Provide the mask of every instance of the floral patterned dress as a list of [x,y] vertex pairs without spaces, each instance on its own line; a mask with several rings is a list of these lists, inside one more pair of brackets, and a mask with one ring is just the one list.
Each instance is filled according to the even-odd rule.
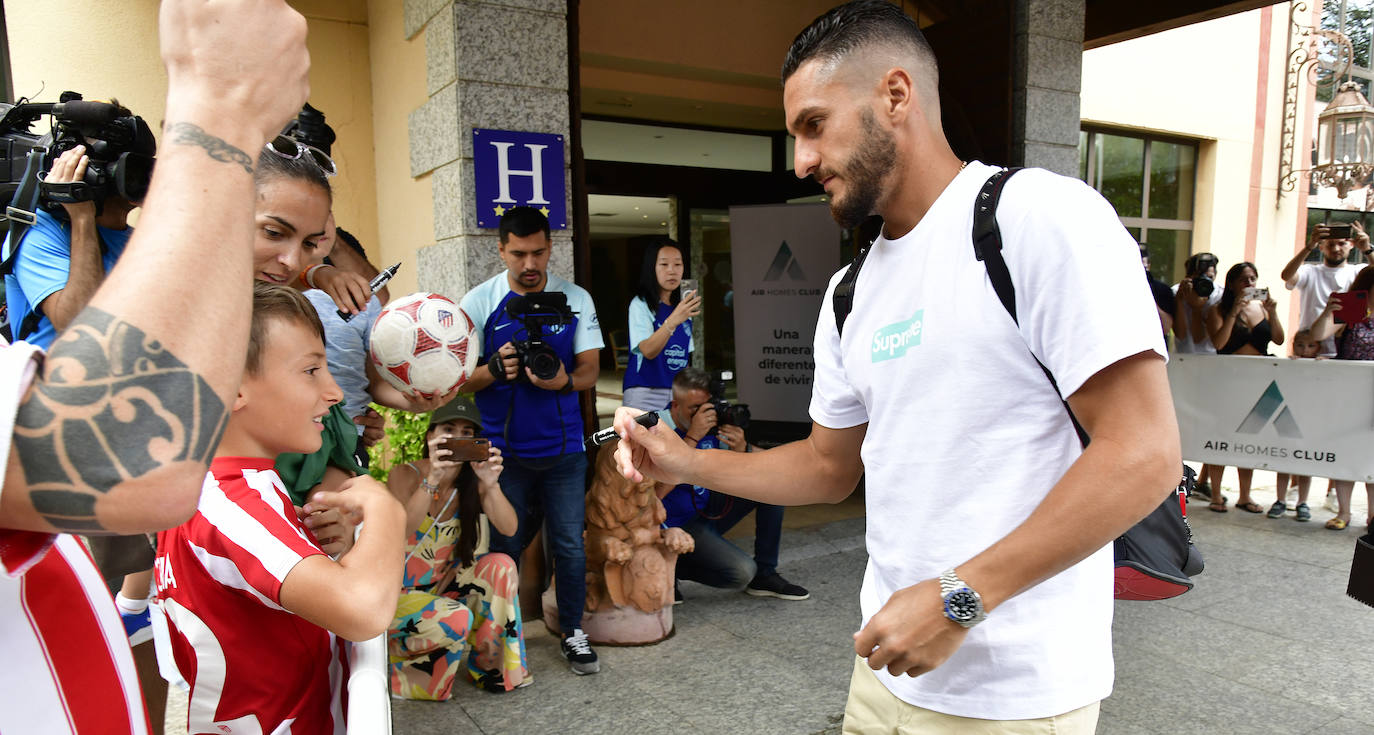
[[513,559],[502,553],[486,553],[489,533],[485,515],[479,521],[480,536],[474,563],[458,570],[449,583],[444,581],[454,563],[460,520],[455,516],[437,523],[433,515],[427,515],[408,542],[402,589],[395,618],[388,632],[391,693],[398,698],[447,701],[457,672],[464,671],[469,681],[489,691],[507,691],[532,682],[527,663],[518,599],[519,576]]
[[1337,359],[1356,360],[1374,360],[1374,316],[1361,322],[1348,325],[1345,330],[1339,342]]

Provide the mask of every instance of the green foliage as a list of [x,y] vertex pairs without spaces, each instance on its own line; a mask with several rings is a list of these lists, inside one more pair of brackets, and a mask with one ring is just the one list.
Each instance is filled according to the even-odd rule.
[[425,441],[425,434],[430,413],[415,414],[374,404],[371,406],[386,419],[385,438],[369,449],[370,465],[369,474],[380,481],[385,481],[391,467],[415,460],[421,457]]

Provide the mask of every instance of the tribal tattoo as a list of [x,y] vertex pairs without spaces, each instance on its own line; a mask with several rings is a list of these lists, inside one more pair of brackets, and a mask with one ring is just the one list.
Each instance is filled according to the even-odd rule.
[[248,174],[253,174],[253,159],[243,151],[221,139],[208,133],[197,125],[184,122],[180,122],[171,125],[168,130],[168,139],[170,143],[198,146],[203,148],[213,160],[229,163],[236,163],[242,166]]
[[207,464],[222,437],[228,416],[226,406],[206,381],[144,332],[100,309],[86,308],[55,343],[45,361],[43,377],[20,405],[13,436],[34,508],[46,521],[65,532],[100,533],[106,530],[96,515],[96,502],[121,483],[139,478],[168,464],[185,461]]

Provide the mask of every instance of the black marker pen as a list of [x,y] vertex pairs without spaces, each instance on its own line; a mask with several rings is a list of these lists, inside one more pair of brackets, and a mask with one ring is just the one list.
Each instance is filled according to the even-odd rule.
[[[369,296],[374,294],[388,283],[397,272],[401,263],[398,262],[380,273],[371,280],[369,284]],[[335,311],[341,319],[345,321],[350,321],[356,314],[351,313],[340,310]]]
[[[609,427],[594,433],[586,439],[586,443],[592,446],[601,446],[619,437],[614,427]],[[655,412],[647,412],[635,418],[635,422],[644,427],[649,428],[655,425],[659,422],[659,415]]]

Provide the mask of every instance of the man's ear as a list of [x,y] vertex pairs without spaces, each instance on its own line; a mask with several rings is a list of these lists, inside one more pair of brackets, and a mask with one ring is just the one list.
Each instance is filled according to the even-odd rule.
[[912,78],[903,67],[893,67],[884,75],[880,84],[881,110],[895,125],[900,123],[920,106],[916,97],[919,93]]

